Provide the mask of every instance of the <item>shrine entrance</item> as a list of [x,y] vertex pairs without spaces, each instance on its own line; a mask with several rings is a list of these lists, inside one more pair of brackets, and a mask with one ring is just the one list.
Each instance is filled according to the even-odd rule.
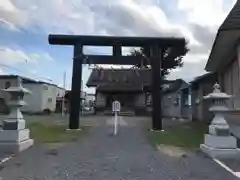
[[[80,99],[80,95],[82,75],[82,64],[103,64],[126,65],[134,65],[139,64],[140,58],[133,56],[122,56],[122,47],[143,47],[146,49],[148,62],[147,65],[151,65],[152,75],[152,91],[152,130],[161,130],[162,128],[161,95],[161,82],[162,78],[160,73],[163,56],[163,49],[170,48],[181,48],[185,46],[185,39],[181,38],[139,37],[127,37],[105,36],[92,36],[70,35],[49,35],[49,43],[53,45],[70,45],[74,47],[73,58],[73,63],[72,82],[71,89],[70,106],[69,129],[78,129],[79,127]],[[112,55],[85,55],[83,52],[83,46],[112,46],[113,50]]]
[[134,106],[134,95],[130,94],[118,93],[114,93],[112,94],[108,94],[106,100],[106,107],[107,109],[111,109],[112,107],[112,103],[114,100],[118,100],[121,104],[121,109],[131,110]]

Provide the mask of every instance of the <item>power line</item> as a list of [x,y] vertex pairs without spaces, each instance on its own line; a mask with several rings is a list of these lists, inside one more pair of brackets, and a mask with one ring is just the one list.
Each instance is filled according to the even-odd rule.
[[53,82],[52,81],[52,80],[44,77],[38,76],[35,75],[31,73],[27,73],[19,69],[5,64],[1,63],[0,62],[0,66],[2,66],[6,67],[10,69],[14,69],[13,70],[21,72],[25,74],[30,74],[41,79],[45,79],[45,80]]

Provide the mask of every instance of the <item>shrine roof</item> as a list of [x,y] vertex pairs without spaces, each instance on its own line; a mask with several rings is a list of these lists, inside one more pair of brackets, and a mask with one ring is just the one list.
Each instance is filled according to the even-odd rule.
[[[93,69],[91,74],[88,80],[86,85],[89,87],[97,87],[97,90],[102,91],[115,91],[119,90],[124,91],[142,91],[144,87],[146,90],[151,90],[151,69]],[[180,89],[182,85],[182,83],[187,83],[181,79],[176,79],[178,80],[164,80],[162,81],[163,85],[163,91],[166,93],[172,92]]]
[[149,69],[93,69],[91,75],[90,75],[86,85],[89,87],[94,87],[102,85],[108,85],[112,84],[117,85],[123,85],[127,84],[140,86],[146,86],[150,85],[151,81],[151,70]]

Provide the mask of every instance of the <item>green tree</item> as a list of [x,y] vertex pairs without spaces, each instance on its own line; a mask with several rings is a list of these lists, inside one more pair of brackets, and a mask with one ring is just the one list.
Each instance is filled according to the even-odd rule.
[[[187,43],[184,44],[186,45],[181,48],[167,48],[163,49],[162,71],[162,74],[164,77],[169,74],[172,69],[175,69],[183,66],[183,58],[187,53],[189,50],[187,47]],[[139,50],[135,50],[130,53],[129,55],[131,56],[135,56],[139,57],[140,60],[138,64],[134,65],[134,67],[139,68],[143,67],[147,68],[151,68],[152,67],[148,65],[150,60],[148,57],[147,49],[145,48],[140,48]]]

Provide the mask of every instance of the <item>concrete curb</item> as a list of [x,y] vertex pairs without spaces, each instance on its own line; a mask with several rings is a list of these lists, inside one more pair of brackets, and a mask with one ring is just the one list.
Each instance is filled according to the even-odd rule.
[[219,165],[227,171],[229,172],[235,176],[239,178],[240,178],[240,172],[235,172],[226,165],[219,160],[215,158],[213,158],[213,161]]
[[10,160],[17,155],[15,154],[11,154],[13,155],[10,155],[6,157],[1,160],[0,161],[0,165],[4,163],[5,163]]

